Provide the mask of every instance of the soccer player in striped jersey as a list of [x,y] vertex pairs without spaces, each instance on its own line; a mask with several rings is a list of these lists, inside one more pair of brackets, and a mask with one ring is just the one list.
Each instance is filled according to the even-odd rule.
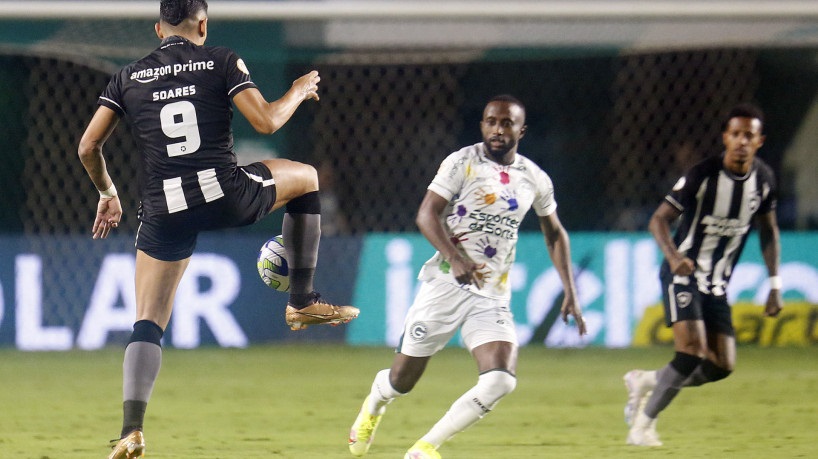
[[320,210],[317,172],[313,166],[284,159],[271,159],[237,167],[231,125],[234,104],[259,133],[272,134],[289,120],[302,102],[318,98],[318,73],[313,71],[295,80],[289,90],[279,99],[268,103],[252,80],[244,62],[229,48],[204,46],[207,35],[207,2],[203,0],[160,0],[160,19],[154,28],[161,43],[155,51],[115,73],[99,99],[99,105],[79,144],[79,157],[100,195],[92,231],[94,238],[105,238],[118,224],[123,213],[116,189],[106,168],[102,147],[122,117],[129,119],[140,157],[140,223],[136,240],[135,284],[137,316],[123,362],[123,428],[108,459],[130,459],[144,456],[145,445],[142,430],[145,410],[161,366],[161,338],[169,322],[176,289],[191,257],[199,231],[252,224],[277,209],[286,207],[282,230],[290,271],[290,296],[284,312],[286,323],[296,330],[312,324],[339,324],[357,317],[359,309],[349,306],[335,306],[324,301],[312,290],[320,236]]
[[[639,446],[661,446],[655,425],[657,417],[671,402],[682,388],[697,386],[726,378],[733,370],[736,356],[735,335],[726,294],[728,283],[753,224],[758,227],[762,254],[768,271],[770,289],[764,312],[766,316],[777,316],[782,307],[781,281],[778,275],[780,252],[779,231],[776,219],[776,185],[771,168],[755,155],[766,139],[763,133],[764,114],[756,105],[740,104],[730,111],[723,126],[722,136],[724,151],[695,165],[678,181],[652,216],[649,228],[665,257],[660,272],[666,323],[673,330],[675,355],[665,367],[655,371],[632,370],[623,376],[629,396],[624,415],[630,427],[626,443]],[[671,238],[671,225],[680,218],[675,237]]]
[[405,459],[440,459],[438,448],[451,437],[477,422],[492,410],[498,402],[516,387],[517,338],[510,306],[510,272],[515,256],[520,222],[531,208],[537,214],[548,252],[562,282],[565,293],[560,313],[565,323],[573,315],[580,336],[586,333],[571,266],[569,237],[558,217],[552,182],[546,173],[531,160],[517,153],[518,145],[526,130],[524,105],[513,96],[504,95],[492,98],[485,107],[480,125],[483,141],[463,148],[444,159],[419,208],[416,221],[421,232],[438,251],[425,263],[418,277],[423,282],[406,316],[403,334],[391,367],[378,372],[350,430],[349,449],[354,456],[363,456],[368,452],[387,405],[410,392],[421,377],[429,360],[448,343],[458,330],[475,361],[478,373],[477,383],[453,403],[440,420],[405,453]]

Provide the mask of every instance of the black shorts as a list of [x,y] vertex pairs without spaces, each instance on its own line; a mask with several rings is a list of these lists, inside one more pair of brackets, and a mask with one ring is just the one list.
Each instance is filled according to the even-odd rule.
[[249,225],[261,219],[269,213],[276,199],[275,183],[269,170],[263,163],[258,162],[236,168],[224,182],[219,181],[225,196],[213,201],[174,213],[152,216],[146,219],[141,216],[135,246],[153,258],[165,261],[177,261],[190,257],[194,251],[198,234],[202,231]]
[[702,320],[707,331],[731,336],[735,336],[730,306],[725,295],[718,296],[702,292],[698,290],[695,278],[689,276],[687,284],[673,282],[674,276],[663,269],[661,279],[666,326],[671,327],[674,323],[687,320]]

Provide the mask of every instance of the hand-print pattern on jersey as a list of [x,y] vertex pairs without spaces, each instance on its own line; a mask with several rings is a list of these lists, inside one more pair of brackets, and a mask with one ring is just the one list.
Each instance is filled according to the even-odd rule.
[[[477,274],[484,282],[482,290],[472,286],[463,287],[482,295],[499,298],[506,298],[510,295],[508,274],[515,257],[515,251],[520,223],[530,208],[534,207],[538,215],[548,215],[556,209],[551,180],[538,166],[518,153],[513,164],[501,165],[489,160],[482,142],[451,154],[443,162],[429,187],[430,190],[449,200],[444,221],[453,243],[462,254],[478,264],[485,265]],[[457,285],[450,266],[438,253],[424,265],[419,276],[422,280],[441,279]]]

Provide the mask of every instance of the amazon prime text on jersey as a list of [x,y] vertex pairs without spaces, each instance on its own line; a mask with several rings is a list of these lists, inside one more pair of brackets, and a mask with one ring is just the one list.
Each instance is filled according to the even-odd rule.
[[213,70],[215,65],[214,60],[194,62],[191,60],[186,63],[178,63],[171,65],[170,64],[158,67],[153,67],[135,71],[131,74],[130,79],[142,83],[149,83],[158,80],[159,77],[164,76],[171,75],[175,76],[183,72],[190,72],[206,70]]

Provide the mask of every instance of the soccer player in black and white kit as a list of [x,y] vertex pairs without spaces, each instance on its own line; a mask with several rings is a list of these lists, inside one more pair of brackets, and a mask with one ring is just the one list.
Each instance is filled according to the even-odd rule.
[[479,374],[475,385],[454,402],[438,422],[404,454],[406,459],[439,459],[438,448],[447,440],[480,420],[516,386],[517,338],[510,306],[510,271],[515,258],[520,223],[531,208],[537,214],[548,252],[561,280],[565,294],[560,313],[565,322],[573,315],[580,336],[587,332],[576,292],[571,263],[569,238],[557,215],[557,206],[551,179],[537,164],[517,152],[519,141],[526,132],[524,105],[514,97],[502,94],[491,99],[485,107],[480,125],[483,141],[451,153],[442,163],[419,207],[416,221],[420,231],[438,251],[424,265],[418,277],[423,282],[405,320],[404,331],[391,367],[378,372],[350,430],[349,449],[354,456],[364,456],[368,451],[388,404],[410,392],[421,377],[431,357],[445,346],[458,330],[474,359]]
[[[721,155],[708,158],[694,166],[676,184],[652,216],[649,228],[665,257],[660,272],[666,323],[673,330],[675,355],[668,365],[656,371],[631,370],[624,377],[629,396],[625,411],[626,422],[631,426],[627,439],[628,444],[639,446],[662,446],[655,427],[657,417],[683,387],[697,386],[726,378],[733,370],[736,356],[735,335],[725,291],[753,223],[758,227],[762,253],[768,271],[770,289],[764,312],[768,316],[777,316],[782,307],[781,282],[779,276],[780,240],[776,217],[776,185],[771,168],[755,155],[764,142],[762,110],[752,104],[741,104],[731,110],[723,127],[722,139],[725,149]],[[671,225],[681,217],[674,239],[670,232]]]
[[160,20],[154,28],[162,43],[154,52],[116,72],[98,100],[99,105],[79,144],[79,157],[100,195],[92,231],[94,238],[105,238],[121,219],[122,209],[112,180],[106,168],[102,147],[122,117],[129,118],[140,157],[140,223],[136,240],[135,284],[137,316],[123,362],[123,428],[109,459],[143,457],[145,446],[142,430],[145,411],[161,365],[161,338],[170,318],[176,288],[188,264],[200,231],[252,224],[277,209],[286,206],[282,232],[290,268],[290,294],[284,320],[295,330],[314,324],[342,324],[358,316],[358,308],[332,305],[320,299],[313,286],[320,234],[320,212],[317,172],[312,166],[284,159],[269,159],[238,168],[233,146],[231,124],[233,103],[259,133],[271,134],[285,124],[303,101],[317,99],[319,76],[315,70],[295,80],[290,88],[279,100],[267,102],[251,79],[245,63],[228,48],[203,46],[207,36],[207,4],[205,0],[160,0]]

